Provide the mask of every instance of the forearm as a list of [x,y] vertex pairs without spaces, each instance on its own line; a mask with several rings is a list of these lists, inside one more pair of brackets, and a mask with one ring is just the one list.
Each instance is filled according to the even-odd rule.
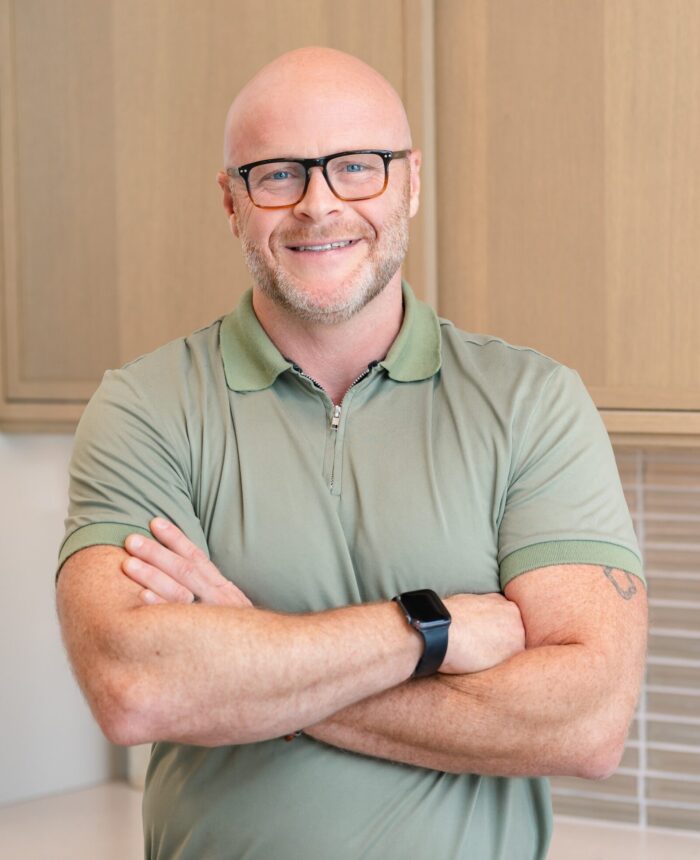
[[121,716],[116,739],[123,743],[164,740],[209,746],[250,742],[275,737],[321,720],[333,712],[392,687],[409,677],[420,655],[421,643],[393,602],[344,608],[310,615],[284,615],[251,608],[167,605],[136,608],[124,614],[112,643],[111,681],[118,689]]
[[175,604],[144,606],[139,597],[140,588],[120,573],[124,552],[113,547],[91,547],[65,564],[58,583],[58,606],[65,643],[78,678],[95,715],[106,734],[117,743],[130,744],[162,739],[204,745],[250,742],[275,737],[320,720],[357,701],[387,689],[409,677],[420,655],[421,643],[393,602],[356,606],[307,615],[285,615],[254,608]]
[[489,670],[471,675],[439,676],[409,682],[347,708],[305,731],[320,741],[360,753],[447,772],[467,772],[504,776],[567,774],[592,777],[603,776],[614,767],[635,702],[635,684],[611,686],[602,657],[581,644],[534,647]]

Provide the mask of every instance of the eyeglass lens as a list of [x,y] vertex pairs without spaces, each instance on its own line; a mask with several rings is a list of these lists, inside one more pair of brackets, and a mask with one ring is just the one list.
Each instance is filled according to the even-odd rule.
[[[331,188],[336,195],[347,200],[357,200],[373,196],[381,192],[385,183],[385,170],[384,159],[379,155],[370,153],[339,156],[328,161],[326,167],[326,172]],[[258,165],[250,170],[248,181],[251,198],[255,204],[262,206],[280,206],[298,202],[302,197],[306,180],[304,165],[294,162],[280,161]]]

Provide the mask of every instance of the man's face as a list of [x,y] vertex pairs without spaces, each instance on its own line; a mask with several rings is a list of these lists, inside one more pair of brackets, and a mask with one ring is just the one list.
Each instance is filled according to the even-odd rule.
[[[329,324],[349,319],[382,291],[398,272],[408,247],[408,220],[417,209],[418,198],[417,177],[420,156],[418,152],[390,163],[388,188],[378,197],[366,201],[344,202],[334,195],[319,168],[312,168],[306,195],[297,205],[285,209],[267,210],[254,207],[248,196],[242,179],[231,179],[232,229],[240,238],[246,262],[260,291],[302,320]],[[362,132],[371,113],[362,102],[338,104],[322,99],[308,99],[291,115],[264,119],[236,155],[236,164],[270,157],[314,157],[355,149],[402,149],[405,144],[390,127],[382,135],[380,123]],[[345,247],[321,251],[307,248],[338,242],[351,242]]]

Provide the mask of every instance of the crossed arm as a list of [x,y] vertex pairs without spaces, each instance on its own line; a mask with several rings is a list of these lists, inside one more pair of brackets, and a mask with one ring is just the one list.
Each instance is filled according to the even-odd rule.
[[592,565],[562,565],[536,570],[516,578],[506,588],[507,597],[519,605],[526,628],[527,649],[483,673],[457,675],[439,675],[400,686],[341,711],[306,731],[317,739],[353,751],[439,770],[509,776],[568,774],[593,779],[609,776],[618,766],[641,684],[646,646],[646,598],[642,583],[626,573]]
[[[245,596],[180,541],[176,529],[167,537],[129,550],[134,559],[115,547],[95,547],[80,551],[65,564],[59,580],[58,603],[64,637],[77,676],[100,724],[111,739],[126,744],[159,739],[206,745],[249,742],[277,736],[301,727],[317,740],[357,752],[445,771],[511,775],[571,774],[596,778],[609,774],[617,765],[638,693],[643,666],[646,634],[646,601],[640,581],[621,572],[588,565],[550,567],[521,575],[507,586],[506,597],[521,610],[527,647],[505,646],[493,630],[503,619],[491,610],[498,598],[467,596],[448,599],[454,628],[445,672],[428,679],[407,681],[420,654],[421,642],[392,603],[374,604],[300,616],[287,616],[251,607]],[[193,578],[204,605],[189,606]],[[150,587],[154,606],[143,605],[143,586]],[[140,573],[129,566],[140,559]]]

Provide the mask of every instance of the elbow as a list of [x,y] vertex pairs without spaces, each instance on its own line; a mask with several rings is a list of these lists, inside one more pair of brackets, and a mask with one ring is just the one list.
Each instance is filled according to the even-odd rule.
[[128,678],[111,677],[103,683],[100,693],[95,699],[93,712],[104,735],[112,743],[122,746],[132,746],[153,740],[149,727],[150,723],[149,696],[145,693],[143,682],[132,676]]
[[599,781],[604,780],[613,775],[620,765],[624,749],[627,731],[611,730],[598,737],[589,737],[580,746],[580,751],[575,764],[575,776],[585,779]]
[[615,773],[619,766],[622,756],[622,752],[613,748],[601,751],[587,757],[586,760],[579,763],[579,771],[575,775],[584,779],[599,781],[607,779]]
[[638,698],[639,686],[632,689],[614,690],[599,700],[598,706],[582,718],[577,729],[579,754],[574,775],[585,779],[599,781],[607,779],[617,771],[621,763],[630,726]]
[[114,711],[98,720],[104,735],[112,744],[128,747],[146,743],[152,740],[143,728],[140,720],[132,715]]

